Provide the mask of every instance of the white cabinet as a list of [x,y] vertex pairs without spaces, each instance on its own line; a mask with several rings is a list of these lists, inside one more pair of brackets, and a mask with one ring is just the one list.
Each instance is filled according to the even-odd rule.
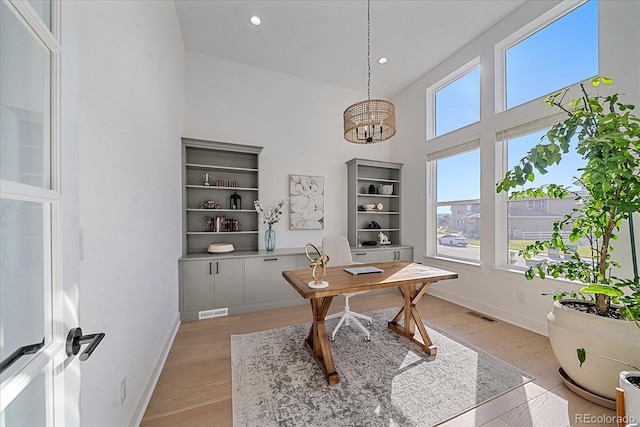
[[212,275],[212,262],[201,261],[180,262],[180,280],[181,288],[180,297],[181,313],[193,312],[197,312],[214,308],[214,279]]
[[214,276],[215,280],[214,298],[215,308],[233,307],[244,304],[244,282],[243,277],[244,271],[242,259],[225,259],[221,260],[212,261],[212,265],[216,268]]
[[379,262],[402,261],[413,262],[413,248],[390,248],[389,249],[379,250]]
[[401,245],[402,201],[402,164],[360,159],[355,158],[347,162],[348,230],[348,240],[353,247],[357,246],[359,242],[372,241],[378,241],[378,233],[383,232],[393,245]]
[[258,199],[258,179],[260,147],[184,138],[182,139],[183,189],[183,255],[206,253],[210,243],[232,243],[236,251],[241,250],[258,251],[258,221],[253,202]]
[[274,256],[256,257],[249,257],[245,259],[245,304],[251,304],[266,303],[291,299],[295,299],[298,294],[292,287],[282,276],[282,271],[297,270],[297,255],[272,255]]
[[408,246],[400,247],[392,246],[394,247],[382,247],[368,248],[364,247],[360,248],[352,248],[351,251],[354,262],[361,263],[389,262],[392,261],[402,261],[413,262],[413,248]]
[[361,249],[357,250],[352,250],[352,258],[354,262],[359,263],[374,263],[379,262],[379,254],[377,250],[370,250]]
[[200,260],[184,261],[180,263],[180,298],[181,306],[180,310],[182,314],[189,314],[196,318],[198,312],[219,308],[231,307],[243,304],[244,299],[243,280],[243,259]]

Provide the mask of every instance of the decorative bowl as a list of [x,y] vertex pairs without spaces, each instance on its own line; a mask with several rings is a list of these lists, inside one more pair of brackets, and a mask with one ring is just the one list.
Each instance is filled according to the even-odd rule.
[[207,252],[212,253],[222,253],[233,252],[234,248],[233,244],[229,243],[213,243],[215,244],[210,244],[208,247]]
[[363,208],[366,210],[374,210],[375,208],[375,204],[363,204],[362,207]]

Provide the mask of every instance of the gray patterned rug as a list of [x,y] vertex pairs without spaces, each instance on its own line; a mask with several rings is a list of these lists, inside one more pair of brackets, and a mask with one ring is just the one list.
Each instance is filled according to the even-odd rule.
[[[342,326],[331,346],[336,369],[340,376],[340,384],[330,387],[303,343],[311,324],[304,324],[244,335],[232,335],[231,340],[233,418],[236,426],[432,426],[445,421],[532,380],[531,376],[473,346],[460,341],[431,325],[425,323],[431,339],[438,348],[437,356],[429,356],[408,340],[387,328],[387,323],[398,312],[395,308],[367,313],[373,320],[370,342],[366,342],[361,332],[355,328]],[[327,321],[328,331],[332,330],[338,319]]]

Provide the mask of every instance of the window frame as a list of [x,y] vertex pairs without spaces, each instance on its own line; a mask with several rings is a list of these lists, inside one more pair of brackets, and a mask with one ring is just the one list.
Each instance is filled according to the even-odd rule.
[[[475,200],[444,200],[438,203],[437,196],[437,161],[446,158],[476,150],[479,152],[479,161],[481,164],[482,158],[482,149],[480,143],[480,136],[476,135],[472,139],[454,146],[427,154],[426,159],[426,187],[427,191],[426,204],[426,217],[425,221],[426,229],[426,257],[437,258],[466,263],[472,265],[480,265],[482,261],[468,258],[464,258],[449,256],[438,253],[437,248],[437,209],[439,205],[455,203],[460,204],[475,202]],[[480,186],[480,205],[482,198],[482,189]],[[428,219],[433,217],[433,221]]]
[[[458,130],[481,122],[482,118],[480,113],[478,121],[448,132],[442,135],[435,136],[436,114],[436,92],[453,83],[477,68],[482,72],[480,60],[480,56],[478,56],[457,69],[426,89],[426,124],[425,128],[426,142]],[[482,93],[482,73],[480,79],[480,93]],[[481,101],[478,109],[481,114]]]
[[495,44],[494,50],[495,104],[495,115],[521,106],[541,98],[536,98],[514,107],[507,109],[507,104],[506,95],[507,91],[506,84],[506,54],[507,50],[568,14],[588,2],[590,0],[564,0],[548,11],[502,40]]

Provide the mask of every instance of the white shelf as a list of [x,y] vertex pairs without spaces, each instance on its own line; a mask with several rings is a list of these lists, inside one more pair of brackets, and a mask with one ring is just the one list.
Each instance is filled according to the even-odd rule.
[[397,212],[390,212],[380,211],[382,212],[376,211],[369,212],[367,211],[360,211],[356,212],[359,214],[378,215],[398,215],[401,213]]
[[399,180],[391,179],[367,178],[369,177],[358,177],[357,180],[359,181],[368,182],[387,183],[397,183],[401,182]]
[[194,189],[199,189],[206,190],[204,189],[217,190],[223,190],[244,191],[258,191],[258,188],[248,187],[230,187],[216,186],[210,185],[212,186],[198,185],[187,185],[184,187]]
[[260,232],[257,230],[250,230],[252,231],[246,231],[228,232],[224,232],[202,231],[194,231],[186,232],[187,235],[214,235],[218,236],[221,235],[231,235],[252,234],[256,234]]
[[391,198],[397,198],[401,196],[397,195],[393,195],[374,194],[364,193],[360,193],[356,195],[359,197],[372,197]]
[[[210,243],[232,243],[234,247],[257,251],[259,242],[258,219],[257,213],[253,207],[253,200],[259,199],[259,157],[262,147],[250,146],[211,141],[182,138],[182,146],[183,235],[183,255],[206,253]],[[208,231],[206,225],[201,221],[197,221],[198,217],[225,217],[228,221],[232,218],[240,223],[240,231]],[[230,209],[231,205],[228,196],[236,192],[246,202],[245,209]],[[208,209],[200,208],[201,204],[208,200],[216,200],[220,205],[221,209]],[[232,182],[236,186],[202,185],[207,174],[210,183],[216,184]]]
[[219,171],[238,172],[257,173],[258,169],[249,168],[233,167],[215,165],[201,164],[188,163],[184,166],[191,169],[214,170]]
[[[355,158],[347,162],[348,216],[348,239],[352,246],[356,246],[362,233],[370,238],[372,234],[384,233],[395,244],[401,244],[402,214],[402,164],[396,163]],[[378,204],[380,201],[385,206],[381,212],[376,210],[368,211],[360,209],[363,204]],[[393,185],[393,194],[378,194],[377,190],[380,185]],[[373,222],[379,224],[381,228],[366,228]],[[377,189],[373,195],[368,192],[371,187]]]
[[234,213],[238,212],[245,213],[253,213],[257,214],[258,213],[254,210],[238,209],[209,209],[191,208],[187,208],[186,211],[189,212],[230,212]]

